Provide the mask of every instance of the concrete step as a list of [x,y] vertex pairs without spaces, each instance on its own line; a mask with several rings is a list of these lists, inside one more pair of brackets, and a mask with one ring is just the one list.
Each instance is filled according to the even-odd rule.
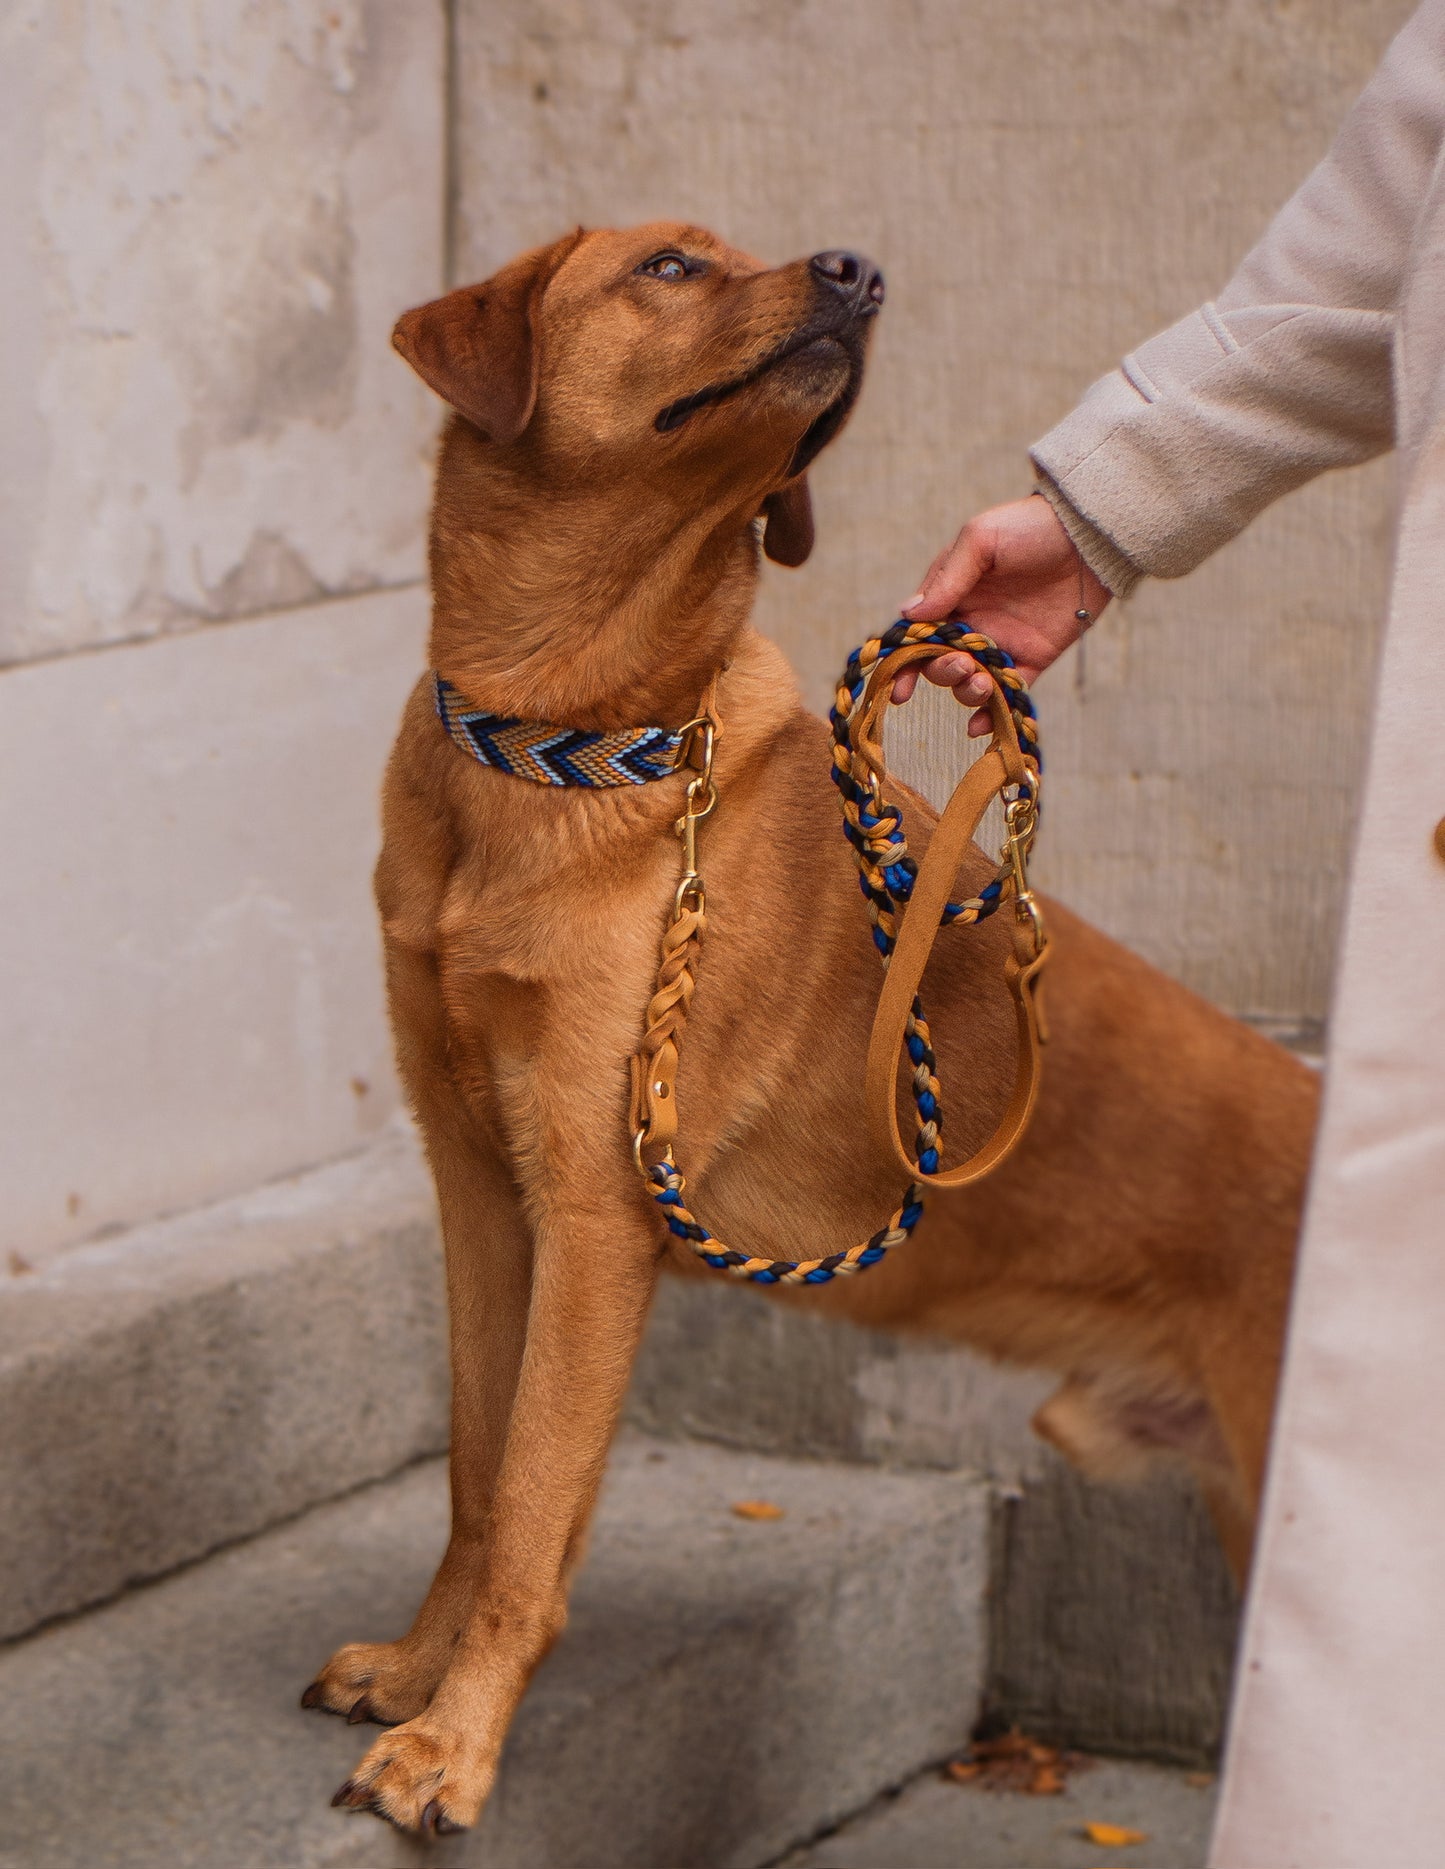
[[[22,1633],[443,1448],[447,1434],[444,1305],[433,1197],[414,1137],[399,1129],[363,1154],[61,1256],[40,1270],[0,1281],[0,1493],[0,1636]],[[996,1482],[990,1704],[1006,1718],[1069,1742],[1199,1760],[1218,1743],[1234,1636],[1234,1599],[1204,1516],[1188,1491],[1170,1484],[1121,1493],[1084,1485],[1027,1433],[1027,1417],[1046,1384],[951,1348],[906,1342],[829,1323],[725,1282],[664,1281],[633,1384],[628,1418],[653,1434],[699,1438],[786,1456],[931,1470],[976,1469]]]
[[[824,1839],[787,1855],[777,1869],[962,1869],[1100,1869],[1105,1863],[1132,1864],[1132,1869],[1204,1869],[1215,1790],[1196,1773],[1095,1759],[1069,1779],[1061,1795],[1037,1797],[1021,1792],[955,1784],[933,1771],[883,1799]],[[1143,1832],[1143,1842],[1104,1847],[1087,1839],[1085,1824],[1103,1823]]]
[[[985,1669],[987,1487],[977,1478],[781,1460],[629,1435],[617,1447],[569,1629],[539,1674],[512,1735],[495,1799],[477,1832],[423,1847],[370,1817],[331,1811],[327,1798],[374,1735],[298,1708],[296,1696],[331,1649],[345,1639],[386,1638],[404,1630],[444,1542],[446,1509],[442,1463],[429,1461],[0,1652],[0,1865],[13,1869],[237,1869],[485,1864],[490,1869],[750,1869],[774,1859],[961,1746],[977,1716]],[[783,1506],[784,1518],[756,1523],[731,1513],[731,1501],[762,1497]]]

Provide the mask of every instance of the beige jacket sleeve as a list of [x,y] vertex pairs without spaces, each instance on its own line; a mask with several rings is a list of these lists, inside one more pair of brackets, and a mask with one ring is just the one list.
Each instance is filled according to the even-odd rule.
[[1392,365],[1396,315],[1417,216],[1430,187],[1445,134],[1445,0],[1426,0],[1398,35],[1323,160],[1278,215],[1218,298],[1149,340],[1088,391],[1078,407],[1030,450],[1046,493],[1104,583],[1117,592],[1139,574],[1169,577],[1185,574],[1238,532],[1271,501],[1328,468],[1361,462],[1389,448],[1395,435]]

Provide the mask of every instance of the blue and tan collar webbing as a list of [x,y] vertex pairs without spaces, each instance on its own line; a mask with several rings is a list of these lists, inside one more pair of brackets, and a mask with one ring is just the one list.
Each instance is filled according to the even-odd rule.
[[450,682],[439,674],[434,677],[436,710],[445,730],[459,748],[483,764],[531,781],[554,786],[611,787],[642,784],[674,774],[681,762],[690,730],[645,727],[605,731],[574,729],[499,715],[471,706]]

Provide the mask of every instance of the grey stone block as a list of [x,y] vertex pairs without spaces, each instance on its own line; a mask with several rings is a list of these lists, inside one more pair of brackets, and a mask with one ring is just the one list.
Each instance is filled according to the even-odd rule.
[[447,1408],[442,1288],[430,1196],[411,1139],[398,1133],[364,1154],[254,1191],[243,1197],[64,1255],[39,1272],[8,1280],[0,1307],[0,1499],[0,1637],[80,1607],[446,1446]]
[[[987,1489],[976,1479],[778,1461],[689,1444],[660,1447],[636,1436],[617,1448],[569,1627],[524,1701],[492,1805],[477,1833],[422,1847],[370,1818],[331,1811],[326,1800],[373,1735],[298,1709],[296,1696],[332,1647],[345,1639],[390,1636],[404,1629],[445,1539],[445,1481],[439,1463],[419,1467],[15,1646],[0,1658],[3,1869],[254,1869],[258,1865],[478,1865],[506,1869],[752,1869],[842,1818],[961,1744],[977,1713],[983,1670]],[[744,1522],[728,1506],[745,1497],[768,1497],[786,1509],[777,1522]]]
[[1052,1455],[1044,1472],[996,1500],[992,1566],[989,1711],[992,1718],[1045,1739],[1193,1764],[1213,1760],[1222,1740],[1238,1624],[1238,1600],[1208,1517],[1192,1488],[1180,1479],[1130,1489],[1093,1486]]
[[628,1397],[631,1420],[649,1432],[692,1436],[784,1454],[934,1468],[971,1467],[1010,1479],[1040,1467],[1040,1448],[1027,1426],[1029,1415],[1052,1384],[1047,1378],[994,1365],[955,1346],[895,1338],[809,1314],[806,1294],[790,1303],[716,1278],[663,1280]]

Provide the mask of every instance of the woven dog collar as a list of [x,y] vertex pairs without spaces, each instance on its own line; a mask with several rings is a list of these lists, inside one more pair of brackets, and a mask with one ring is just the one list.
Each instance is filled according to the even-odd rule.
[[678,766],[687,732],[651,727],[592,732],[502,716],[472,707],[451,683],[439,674],[434,677],[436,710],[446,732],[459,748],[483,764],[542,785],[602,788],[641,784],[673,774]]

